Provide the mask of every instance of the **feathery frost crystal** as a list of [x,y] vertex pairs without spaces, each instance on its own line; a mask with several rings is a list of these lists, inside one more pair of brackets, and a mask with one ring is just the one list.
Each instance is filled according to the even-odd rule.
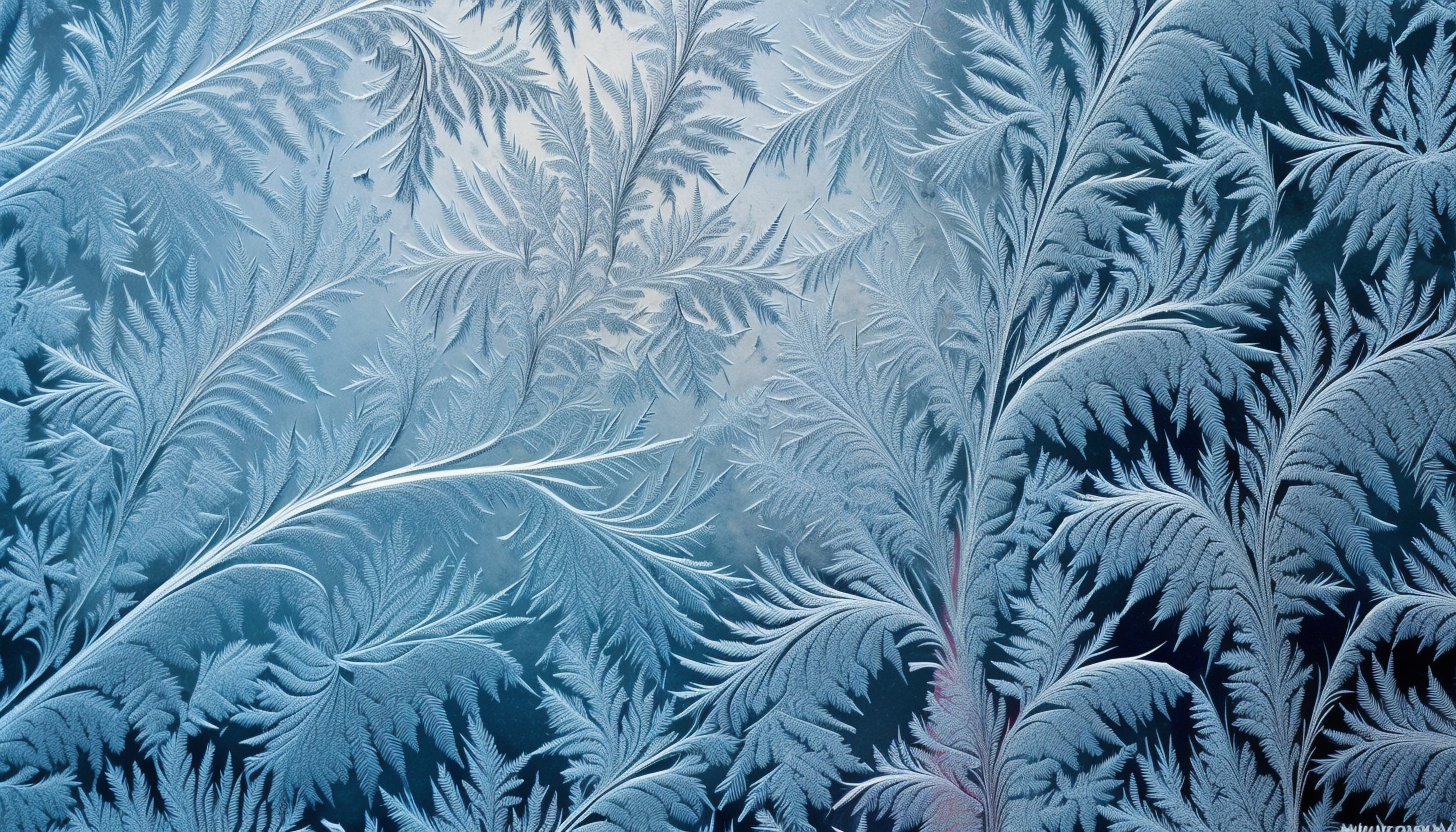
[[1456,6],[1447,0],[390,0],[0,0],[0,830],[492,832],[852,831],[1315,832],[1361,828],[1446,828],[1456,817]]

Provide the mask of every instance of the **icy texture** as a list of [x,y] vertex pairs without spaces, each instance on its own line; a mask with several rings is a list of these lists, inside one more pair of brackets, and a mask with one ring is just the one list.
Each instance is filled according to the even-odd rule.
[[1456,10],[1445,0],[972,0],[962,3],[712,0],[0,0],[0,829],[465,831],[865,830],[1324,831],[1345,822],[1456,822]]

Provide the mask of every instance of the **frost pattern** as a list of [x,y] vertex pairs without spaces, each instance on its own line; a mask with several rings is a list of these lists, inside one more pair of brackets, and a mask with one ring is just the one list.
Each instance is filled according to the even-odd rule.
[[0,828],[23,830],[748,830],[1324,831],[1350,822],[1442,823],[1456,814],[1456,38],[1456,12],[1443,0],[897,0],[775,7],[749,0],[0,0]]

